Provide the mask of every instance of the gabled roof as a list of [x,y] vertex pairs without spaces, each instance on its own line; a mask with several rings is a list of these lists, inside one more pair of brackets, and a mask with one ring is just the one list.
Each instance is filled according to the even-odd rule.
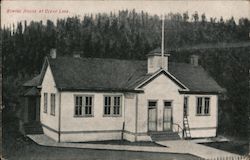
[[[97,91],[135,91],[136,87],[151,77],[152,78],[153,74],[147,74],[147,61],[125,60],[110,59],[90,58],[79,58],[63,57],[59,57],[55,59],[48,59],[47,62],[51,68],[57,88],[63,90],[74,90]],[[174,77],[190,91],[195,92],[214,92],[216,93],[224,91],[209,74],[200,66],[194,66],[190,64],[182,63],[169,63],[169,68],[168,72]]]
[[140,84],[139,85],[138,83],[136,88],[138,88],[138,89],[143,87],[145,86],[160,75],[163,74],[173,81],[176,85],[180,87],[181,90],[183,90],[187,91],[189,89],[186,86],[177,79],[174,76],[164,69],[159,69],[159,70],[155,72],[152,76],[149,77],[144,81]]
[[40,85],[40,81],[41,75],[40,74],[36,76],[35,77],[28,81],[23,84],[24,87],[34,87]]

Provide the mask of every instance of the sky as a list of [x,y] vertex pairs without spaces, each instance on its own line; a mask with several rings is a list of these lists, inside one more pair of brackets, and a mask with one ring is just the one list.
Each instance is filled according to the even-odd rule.
[[128,9],[130,10],[135,9],[140,12],[142,10],[147,12],[151,14],[155,14],[159,15],[166,14],[170,12],[175,13],[177,12],[182,13],[188,11],[189,15],[193,14],[196,10],[200,15],[205,12],[207,18],[214,17],[220,19],[221,15],[224,19],[228,19],[233,16],[237,22],[240,17],[242,17],[250,19],[250,1],[244,0],[223,0],[219,1],[215,0],[181,0],[171,1],[167,0],[157,1],[145,1],[141,0],[137,1],[117,1],[106,0],[98,1],[70,1],[63,0],[65,1],[54,0],[46,1],[30,0],[26,1],[22,0],[15,1],[11,0],[3,0],[1,3],[1,26],[8,26],[19,21],[27,20],[29,23],[31,20],[38,21],[42,20],[44,22],[49,19],[55,22],[57,18],[61,18],[78,15],[81,17],[85,14],[105,12],[109,13],[110,11],[115,12],[119,10]]

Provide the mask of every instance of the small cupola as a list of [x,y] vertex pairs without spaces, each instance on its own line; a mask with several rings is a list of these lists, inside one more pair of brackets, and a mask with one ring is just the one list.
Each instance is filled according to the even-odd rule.
[[162,56],[161,50],[162,49],[158,48],[153,50],[147,55],[148,63],[148,73],[153,73],[157,71],[162,68],[163,69],[168,70],[168,58],[170,55],[171,54],[167,54],[164,50],[164,54]]

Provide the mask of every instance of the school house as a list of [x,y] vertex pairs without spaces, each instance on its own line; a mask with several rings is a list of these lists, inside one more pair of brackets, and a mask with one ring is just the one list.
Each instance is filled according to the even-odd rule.
[[56,57],[56,50],[52,50],[51,56],[46,58],[40,74],[32,80],[25,83],[24,86],[30,86],[26,95],[28,103],[26,111],[26,123],[36,121],[40,123],[44,134],[59,142],[103,141],[104,140],[117,140],[124,139],[130,141],[154,141],[168,139],[212,137],[216,136],[218,121],[218,95],[224,90],[216,82],[198,63],[198,56],[194,55],[190,57],[190,63],[176,63],[168,61],[169,54],[162,55],[160,49],[156,49],[147,54],[147,60],[126,60],[91,58],[84,58],[77,55],[73,57]]

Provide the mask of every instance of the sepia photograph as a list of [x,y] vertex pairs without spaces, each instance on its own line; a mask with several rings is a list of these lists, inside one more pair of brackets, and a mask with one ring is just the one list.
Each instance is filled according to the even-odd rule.
[[1,142],[0,158],[6,160],[147,160],[250,160],[250,4],[249,0],[87,0],[80,1],[76,0],[1,0],[1,24],[0,29],[1,41],[1,78]]

